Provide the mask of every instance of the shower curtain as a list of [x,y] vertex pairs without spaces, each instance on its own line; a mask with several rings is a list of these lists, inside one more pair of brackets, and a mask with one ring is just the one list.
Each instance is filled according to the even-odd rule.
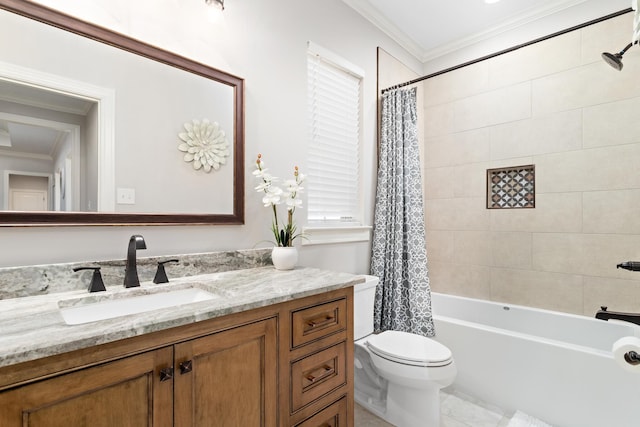
[[371,274],[381,278],[376,293],[374,311],[374,326],[376,331],[397,330],[428,336],[435,336],[431,307],[431,295],[428,275],[422,191],[417,130],[416,88],[408,89],[394,89],[383,93],[381,134],[372,248]]

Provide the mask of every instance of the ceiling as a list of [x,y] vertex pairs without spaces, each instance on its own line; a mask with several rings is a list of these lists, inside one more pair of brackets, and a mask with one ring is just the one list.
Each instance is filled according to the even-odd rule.
[[[600,7],[607,4],[615,8],[611,12],[620,10],[620,1],[604,0],[502,0],[489,5],[483,0],[342,0],[385,32],[419,60],[425,62],[506,31],[561,12],[569,8],[587,3],[602,3]],[[625,6],[631,4],[626,0]]]
[[[60,125],[47,125],[45,120],[38,124],[24,122],[25,117],[13,114],[8,116],[0,114],[0,155],[29,158],[52,159],[60,142],[64,141],[66,130],[60,128]],[[80,98],[27,85],[0,79],[0,102],[4,101],[25,108],[31,107],[36,108],[43,114],[54,111],[82,116],[86,115],[95,101]]]

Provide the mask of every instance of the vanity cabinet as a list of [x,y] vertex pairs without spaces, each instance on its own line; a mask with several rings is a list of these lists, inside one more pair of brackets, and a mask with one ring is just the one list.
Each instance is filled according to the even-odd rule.
[[353,425],[353,334],[351,304],[351,295],[342,295],[341,297],[320,302],[311,300],[306,304],[300,304],[291,307],[287,314],[290,331],[287,335],[289,348],[284,365],[288,367],[285,373],[290,384],[286,407],[290,425],[300,427],[344,427]]
[[348,427],[353,425],[353,368],[352,315],[352,287],[194,323],[16,365],[0,368],[0,427],[140,427],[261,426]]
[[71,426],[106,427],[235,426],[276,426],[277,396],[277,323],[275,317],[206,336],[70,373],[57,376],[0,393],[0,427],[67,427]]
[[176,427],[204,426],[255,426],[276,427],[277,414],[277,322],[275,318],[269,319],[176,345],[175,350],[176,369],[174,387],[175,392],[174,405]]
[[173,387],[170,381],[161,382],[157,379],[161,370],[172,366],[173,352],[171,348],[164,348],[59,376],[13,389],[0,394],[0,427],[57,427],[80,426],[105,427],[153,426],[163,427],[172,425],[172,411]]

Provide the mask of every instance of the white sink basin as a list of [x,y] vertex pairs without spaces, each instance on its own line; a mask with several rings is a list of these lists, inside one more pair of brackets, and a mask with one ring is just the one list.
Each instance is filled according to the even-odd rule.
[[76,325],[133,314],[137,314],[164,308],[174,307],[180,305],[215,299],[219,296],[203,290],[195,288],[184,289],[125,298],[116,299],[92,303],[84,305],[69,307],[59,309],[65,322],[70,325]]

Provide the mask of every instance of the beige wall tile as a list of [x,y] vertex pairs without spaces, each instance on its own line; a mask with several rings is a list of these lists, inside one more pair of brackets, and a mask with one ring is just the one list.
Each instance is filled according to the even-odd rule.
[[489,129],[479,129],[466,132],[453,133],[434,138],[429,138],[425,140],[425,156],[424,161],[427,168],[459,165],[480,162],[489,160],[490,154],[490,133]]
[[638,111],[640,111],[640,97],[635,97],[630,99],[588,107],[584,109],[584,131],[583,144],[584,148],[588,148],[640,142],[640,120],[638,120]]
[[491,230],[498,232],[510,231],[537,232],[580,232],[582,228],[582,193],[557,193],[541,194],[537,193],[536,198],[536,207],[532,209],[490,209]]
[[472,163],[465,165],[457,166],[453,168],[453,174],[450,178],[451,185],[453,189],[454,197],[468,197],[481,198],[486,197],[486,171],[489,167],[488,163],[483,162],[481,163]]
[[640,188],[640,174],[636,173],[640,164],[640,143],[576,151],[564,153],[536,156],[534,160],[536,165],[536,191],[542,193],[605,190]]
[[491,112],[490,111],[494,99],[492,94],[485,93],[460,100],[452,103],[454,115],[453,128],[454,132],[459,132],[481,128],[490,125]]
[[628,272],[627,276],[631,280],[623,279],[614,279],[607,277],[584,277],[584,307],[583,314],[589,316],[594,316],[601,306],[607,306],[609,310],[616,311],[640,313],[640,277],[636,278],[634,274],[640,276],[640,274],[633,272]]
[[582,148],[582,110],[578,109],[569,111],[495,126],[491,128],[491,159],[504,159],[550,153],[578,150]]
[[582,277],[578,275],[556,274],[537,271],[510,269],[491,269],[491,299],[497,301],[577,314],[583,314],[583,298]]
[[385,88],[417,78],[419,75],[408,67],[403,63],[391,55],[383,49],[378,48],[378,74],[377,78],[380,89]]
[[584,208],[583,217],[583,232],[588,233],[633,234],[640,234],[640,189],[633,189],[631,190],[585,192],[583,195],[583,204]]
[[531,82],[526,82],[498,89],[478,95],[469,97],[453,103],[454,117],[454,131],[459,132],[524,119],[531,117]]
[[562,71],[580,65],[581,59],[580,55],[581,37],[580,32],[571,32],[512,52],[508,54],[498,56],[489,60],[489,84],[491,88],[500,87],[529,80]]
[[429,264],[432,262],[448,262],[450,263],[454,261],[454,231],[434,231],[428,231],[426,235],[426,241],[427,253]]
[[[438,136],[447,135],[454,132],[454,104],[444,104],[424,108],[424,124],[425,128],[424,135],[425,139],[433,138]],[[425,99],[430,95],[425,92]]]
[[430,283],[432,291],[482,299],[490,299],[490,267],[468,265],[463,268],[459,265],[455,263],[451,263],[431,262],[429,269],[429,273]]
[[534,164],[534,160],[533,156],[527,156],[523,157],[504,159],[492,159],[490,163],[489,168],[496,168],[511,167],[527,165]]
[[[601,56],[601,52],[608,52],[615,53],[620,51],[630,42],[633,25],[633,13],[627,13],[627,14],[611,19],[602,22],[596,25],[592,25],[579,30],[582,36],[581,53],[581,61],[583,64],[602,61]],[[632,49],[627,53],[632,54]]]
[[[424,84],[426,135],[424,150],[427,237],[433,290],[589,315],[605,300],[640,312],[640,275],[614,268],[620,261],[640,259],[640,150],[640,123],[635,116],[640,109],[640,79],[635,71],[640,69],[640,48],[635,47],[625,54],[623,72],[615,72],[599,58],[602,51],[616,52],[626,44],[631,29],[630,14],[494,58],[473,69],[466,67],[433,79]],[[536,164],[536,209],[486,210],[486,168]]]
[[428,94],[425,98],[424,102],[426,107],[447,103],[484,92],[488,89],[488,63],[484,61],[428,79],[423,82],[423,86]]
[[615,268],[617,264],[624,261],[640,259],[640,235],[583,234],[549,233],[534,233],[532,255],[533,269],[542,271],[616,278],[628,278],[629,271]]
[[524,232],[493,232],[490,237],[491,243],[491,251],[492,257],[491,265],[494,267],[500,267],[520,269],[531,269],[532,263],[532,234]]
[[425,200],[435,199],[452,198],[454,197],[454,186],[452,182],[457,179],[455,173],[456,167],[437,167],[435,168],[429,168],[424,170],[425,181],[424,179],[425,185],[424,191],[425,195]]
[[[545,77],[532,81],[532,110],[533,116],[537,116],[610,102],[640,96],[640,81],[634,72],[622,73],[617,72],[602,61],[596,63],[589,64]],[[640,55],[625,56],[625,66],[629,69],[640,69]]]
[[485,198],[456,198],[454,199],[434,199],[425,204],[426,212],[426,222],[428,231],[435,230],[489,230],[489,215],[485,206]]
[[472,265],[491,266],[492,257],[491,256],[491,233],[488,231],[454,231],[454,262],[462,266]]

